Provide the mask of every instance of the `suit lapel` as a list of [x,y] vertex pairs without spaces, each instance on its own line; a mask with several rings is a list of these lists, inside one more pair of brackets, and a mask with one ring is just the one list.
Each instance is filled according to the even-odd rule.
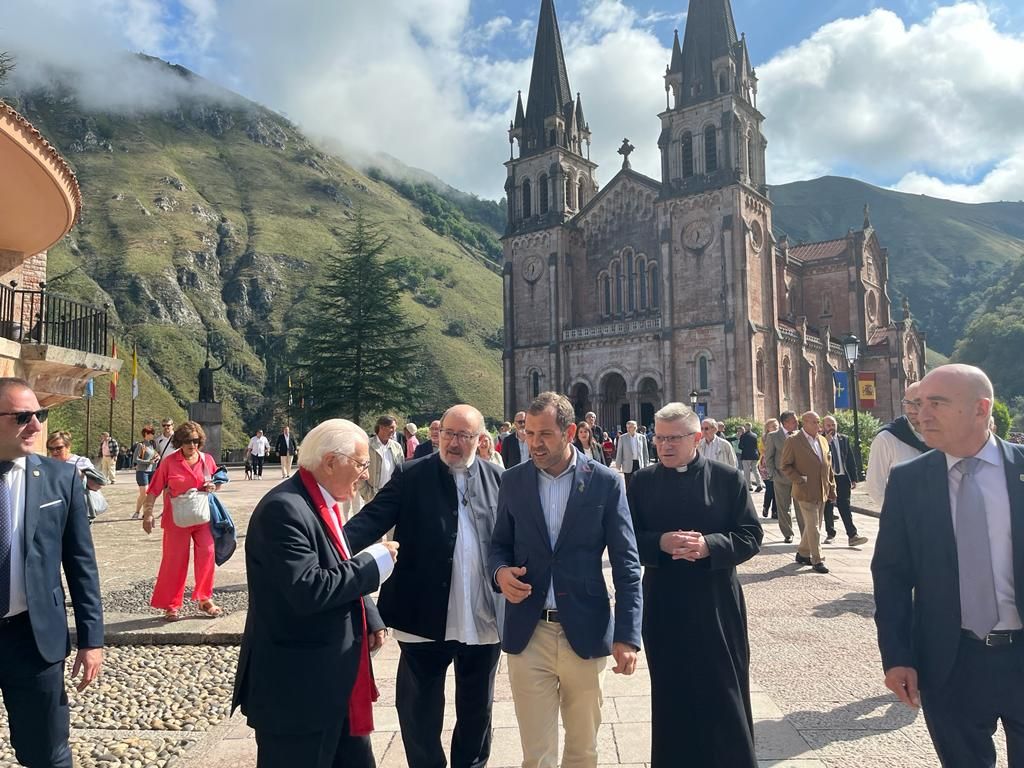
[[28,555],[28,548],[32,541],[39,521],[40,487],[45,477],[43,463],[36,454],[30,454],[26,459],[24,534],[24,553]]
[[945,454],[940,451],[934,451],[929,455],[925,487],[921,490],[927,500],[922,509],[929,510],[934,519],[922,520],[917,521],[917,530],[921,532],[929,530],[935,531],[940,549],[946,560],[958,568],[955,533],[949,496],[948,472]]
[[568,498],[562,522],[554,548],[556,552],[566,539],[569,531],[579,518],[593,472],[591,460],[577,452],[575,469],[573,479],[573,485]]
[[1015,589],[1018,612],[1024,617],[1024,454],[1016,450],[1008,443],[998,438],[997,442],[1003,452],[1004,464],[1010,506],[1014,583],[1021,586]]
[[539,493],[538,469],[531,461],[525,473],[525,494],[527,514],[532,517],[540,533],[541,539],[549,550],[551,549],[550,538]]

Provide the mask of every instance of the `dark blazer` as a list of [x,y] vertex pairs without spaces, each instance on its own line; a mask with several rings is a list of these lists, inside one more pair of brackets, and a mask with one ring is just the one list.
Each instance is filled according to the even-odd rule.
[[71,644],[65,608],[65,595],[61,579],[61,566],[65,574],[75,616],[77,648],[98,648],[103,646],[103,620],[99,579],[82,480],[78,471],[72,464],[32,454],[26,457],[24,544],[25,585],[30,623],[39,653],[48,663],[55,663],[69,655]]
[[418,445],[414,452],[413,458],[417,459],[428,456],[436,452],[434,446],[429,439]]
[[[345,524],[346,534],[357,550],[375,542],[394,527],[392,538],[402,546],[393,574],[381,588],[378,605],[383,622],[389,627],[437,641],[445,639],[452,568],[459,522],[457,488],[450,471],[437,452],[426,458],[397,466],[391,480],[374,498]],[[467,493],[473,513],[478,519],[477,536],[480,540],[482,561],[486,570],[491,534],[495,521],[502,469],[495,464],[477,458],[468,470]]]
[[[520,579],[534,586],[531,596],[519,604],[507,603],[502,648],[509,653],[521,653],[531,638],[543,610],[549,586],[553,580],[560,622],[573,650],[583,659],[610,655],[613,641],[640,647],[642,611],[641,572],[637,546],[622,481],[617,473],[577,452],[573,485],[558,538],[552,549],[539,495],[537,467],[531,461],[506,470],[499,492],[497,522],[492,536],[490,574],[505,566],[525,566],[528,572]],[[615,615],[613,620],[602,568],[606,549],[612,567],[615,596]]]
[[279,457],[286,455],[296,456],[297,451],[297,445],[294,434],[289,434],[287,441],[283,432],[277,438],[275,445],[275,451]]
[[505,468],[509,469],[522,463],[524,459],[521,453],[518,439],[515,430],[503,440],[501,448],[501,453]]
[[833,442],[829,437],[825,437],[829,445],[833,468],[838,466],[842,466],[846,474],[848,479],[855,483],[860,481],[860,466],[859,462],[854,455],[854,451],[847,436],[837,432],[837,439],[841,456],[837,456],[833,447]]
[[738,440],[738,446],[740,450],[740,460],[757,460],[761,457],[758,448],[758,439],[757,435],[747,430]]
[[[253,728],[284,734],[316,733],[332,727],[347,711],[349,697],[355,680],[363,641],[360,597],[371,593],[379,587],[379,571],[371,554],[359,554],[347,561],[342,561],[298,474],[274,487],[259,503],[250,518],[245,544],[249,604],[235,683],[232,710],[239,705]],[[384,628],[370,599],[366,599],[368,631]]]
[[[938,690],[945,683],[953,667],[961,637],[959,581],[955,535],[949,498],[948,477],[945,453],[932,450],[914,459],[895,466],[890,474],[880,518],[880,526],[871,567],[874,583],[878,640],[884,669],[900,666],[916,668],[922,690]],[[1019,586],[1024,584],[1024,448],[996,438],[1003,455],[1012,522],[1014,580]],[[1017,610],[1024,616],[1024,589],[1016,590]]]

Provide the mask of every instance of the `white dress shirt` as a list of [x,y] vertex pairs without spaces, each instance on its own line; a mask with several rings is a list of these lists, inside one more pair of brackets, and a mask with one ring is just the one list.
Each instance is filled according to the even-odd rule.
[[264,457],[268,455],[270,450],[269,441],[265,436],[253,436],[248,445],[248,450],[253,456],[260,457]]
[[869,495],[875,503],[880,505],[883,503],[889,475],[893,466],[917,457],[922,454],[917,449],[905,443],[888,431],[878,433],[872,442],[870,448],[866,481]]
[[387,485],[393,474],[396,466],[394,456],[392,452],[392,445],[395,441],[390,440],[386,443],[381,443],[376,449],[381,459],[379,480],[377,488],[380,489]]
[[808,442],[820,462],[824,463],[824,459],[819,439],[817,435],[811,435],[802,429],[801,432]]
[[[556,477],[538,469],[538,489],[552,550],[558,538],[564,517],[565,509],[573,488],[573,480],[577,458],[577,451],[573,449],[569,467]],[[552,578],[545,601],[544,609],[557,609],[555,593]]]
[[10,593],[9,611],[5,616],[13,616],[28,610],[25,580],[25,503],[26,459],[22,457],[14,460],[14,464],[4,480],[10,491],[12,522],[11,530]]
[[[343,515],[336,513],[335,506],[342,507],[343,503],[337,501],[331,495],[319,482],[318,486],[327,506],[328,513],[331,519],[333,527],[341,542],[343,552],[346,558],[351,559],[352,555],[348,549],[348,545],[345,538],[342,534],[343,526],[345,521]],[[376,543],[361,551],[372,555],[377,566],[379,577],[379,583],[383,584],[390,576],[394,568],[394,562],[388,549],[383,544]]]
[[[1016,605],[1012,545],[1010,503],[1002,452],[991,433],[984,447],[974,456],[982,461],[975,476],[984,499],[999,618],[994,631],[1018,630],[1023,627]],[[957,497],[962,476],[959,468],[953,469],[960,459],[946,454],[950,503],[955,531],[957,512]]]

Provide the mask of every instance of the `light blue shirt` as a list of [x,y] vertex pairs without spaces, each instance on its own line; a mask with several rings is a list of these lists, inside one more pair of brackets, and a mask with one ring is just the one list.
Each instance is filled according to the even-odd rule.
[[[573,480],[577,459],[577,450],[573,448],[569,466],[562,473],[555,477],[542,470],[538,470],[538,486],[540,501],[549,535],[550,544],[553,549],[558,538],[564,517],[565,509],[573,488]],[[545,602],[545,609],[557,609],[553,580],[550,584]]]

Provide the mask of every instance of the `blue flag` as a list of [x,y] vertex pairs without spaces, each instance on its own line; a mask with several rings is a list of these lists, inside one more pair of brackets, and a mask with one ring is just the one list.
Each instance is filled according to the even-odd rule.
[[86,386],[84,396],[86,399],[94,397],[94,379],[90,379],[86,382]]
[[849,409],[851,405],[849,387],[849,374],[845,371],[838,371],[833,373],[835,394],[834,397],[834,407],[837,409]]

